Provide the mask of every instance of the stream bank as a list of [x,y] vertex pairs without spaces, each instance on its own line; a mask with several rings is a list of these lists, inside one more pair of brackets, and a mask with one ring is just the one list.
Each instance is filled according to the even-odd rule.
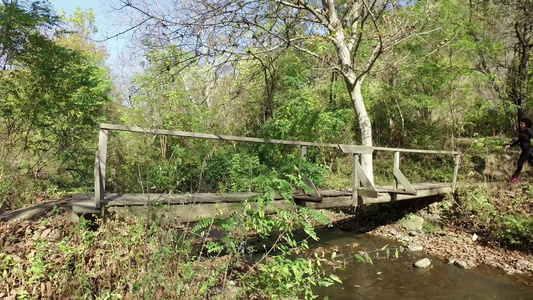
[[[342,284],[336,284],[327,288],[318,287],[314,290],[320,300],[325,297],[337,300],[362,299],[384,300],[393,299],[401,300],[440,299],[494,299],[507,300],[530,299],[533,292],[533,286],[526,276],[517,274],[510,276],[501,270],[483,265],[470,269],[465,269],[447,263],[447,261],[426,253],[414,251],[403,251],[397,256],[393,255],[394,249],[404,244],[390,239],[369,234],[355,234],[351,232],[334,229],[324,234],[318,234],[322,237],[317,246],[326,249],[336,249],[340,260],[354,255],[361,248],[368,249],[369,254],[372,259],[372,263],[362,263],[358,260],[349,259],[346,267],[330,270],[342,280]],[[413,263],[422,259],[427,259],[431,262],[431,266],[427,268],[420,268],[414,267]],[[374,251],[384,247],[391,250],[391,256],[386,255],[386,250]],[[354,249],[353,244],[358,244]]]
[[527,247],[533,238],[527,239],[527,233],[521,244],[506,243],[505,237],[494,234],[498,230],[514,236],[517,230],[518,234],[525,235],[519,228],[512,227],[505,223],[497,223],[500,214],[511,214],[529,220],[532,216],[533,200],[530,196],[532,189],[526,184],[516,185],[490,184],[476,188],[463,189],[459,195],[450,195],[443,199],[426,199],[417,201],[386,204],[365,207],[354,215],[340,211],[321,211],[331,219],[335,227],[345,231],[362,232],[381,237],[390,238],[397,241],[408,249],[439,258],[448,263],[464,269],[469,269],[485,265],[494,268],[500,269],[509,274],[522,274],[533,283],[533,250]]

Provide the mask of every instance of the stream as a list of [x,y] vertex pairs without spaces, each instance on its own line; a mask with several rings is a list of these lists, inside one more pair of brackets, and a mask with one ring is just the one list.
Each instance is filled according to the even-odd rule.
[[[319,231],[320,241],[309,245],[313,248],[322,247],[328,250],[335,246],[339,249],[337,259],[346,259],[347,263],[345,268],[331,271],[342,280],[343,284],[335,284],[329,287],[320,287],[313,290],[319,296],[318,300],[327,297],[338,300],[345,299],[418,299],[533,299],[533,278],[519,275],[509,275],[500,270],[484,266],[466,270],[437,258],[425,255],[421,252],[402,251],[396,259],[394,249],[401,244],[393,240],[362,234],[338,230],[330,230],[324,229]],[[373,263],[363,263],[353,257],[361,249],[369,251]],[[413,268],[413,262],[426,257],[431,260],[431,267],[426,269]],[[386,250],[379,251],[379,258],[373,250],[382,248],[388,244],[390,258],[386,258]],[[359,245],[353,248],[354,243]]]

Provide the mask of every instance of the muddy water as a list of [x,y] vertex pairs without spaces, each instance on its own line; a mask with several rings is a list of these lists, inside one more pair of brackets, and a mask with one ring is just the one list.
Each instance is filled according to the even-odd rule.
[[[395,241],[363,234],[335,230],[319,232],[321,239],[314,247],[320,246],[325,248],[338,247],[340,255],[348,261],[343,271],[338,269],[332,272],[341,278],[343,285],[336,284],[327,288],[318,288],[314,291],[323,299],[326,295],[331,299],[388,299],[473,299],[533,299],[533,278],[506,274],[502,271],[484,266],[469,270],[465,270],[436,258],[419,253],[404,251],[395,259],[394,251],[390,250],[390,258],[386,258],[386,252],[381,250],[378,259],[375,253],[370,254],[374,264],[357,262],[353,257],[360,249],[374,250],[387,245],[393,247],[399,244]],[[412,267],[413,263],[427,256],[432,262],[432,267],[427,269],[420,269]],[[356,242],[359,246],[353,247]]]

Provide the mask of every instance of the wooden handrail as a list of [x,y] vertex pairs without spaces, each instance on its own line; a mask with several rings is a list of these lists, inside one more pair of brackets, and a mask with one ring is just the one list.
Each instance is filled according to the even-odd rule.
[[373,147],[374,150],[383,151],[397,152],[412,153],[434,154],[444,154],[459,155],[462,153],[459,151],[455,151],[435,150],[413,149],[392,148],[383,147]]
[[[321,143],[310,142],[294,141],[273,139],[269,139],[245,137],[224,135],[220,135],[201,133],[159,129],[150,129],[134,126],[130,126],[110,124],[100,124],[100,129],[145,133],[176,136],[195,138],[199,138],[219,140],[244,142],[265,143],[290,145],[305,146],[327,147],[334,148],[340,148],[339,144]],[[372,147],[364,147],[370,149]]]
[[414,153],[441,154],[461,154],[461,152],[457,151],[426,150],[420,149],[411,149],[393,148],[369,146],[323,143],[296,141],[258,138],[222,135],[211,134],[192,132],[158,129],[152,129],[135,126],[131,126],[112,124],[101,123],[99,129],[106,130],[125,131],[129,132],[148,133],[155,134],[176,136],[209,139],[230,141],[262,143],[279,144],[289,145],[322,147],[339,148],[349,148],[353,149],[357,148],[356,153],[368,153],[374,150],[383,151]]
[[263,143],[302,146],[302,157],[307,151],[306,146],[337,148],[346,153],[350,153],[354,155],[354,192],[355,198],[353,202],[355,206],[357,199],[357,190],[361,174],[357,174],[358,158],[359,154],[371,154],[374,150],[383,151],[391,151],[396,153],[394,160],[395,168],[399,163],[399,152],[410,153],[435,154],[451,154],[456,156],[455,161],[454,173],[452,186],[455,191],[458,169],[460,161],[461,152],[457,151],[424,150],[420,149],[409,149],[378,147],[368,146],[337,144],[308,142],[258,138],[211,134],[159,129],[149,129],[136,126],[131,126],[100,123],[99,149],[96,153],[95,162],[95,208],[100,208],[105,196],[105,187],[107,144],[108,130],[122,131],[165,135],[186,137],[229,141]]

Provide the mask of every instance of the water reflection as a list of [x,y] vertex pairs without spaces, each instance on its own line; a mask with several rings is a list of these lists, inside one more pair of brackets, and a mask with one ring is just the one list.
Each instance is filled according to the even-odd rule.
[[[318,288],[314,291],[323,299],[326,295],[331,299],[341,300],[346,299],[433,299],[522,299],[526,300],[533,299],[533,289],[531,278],[508,275],[499,270],[483,266],[469,270],[465,270],[453,265],[449,265],[439,259],[426,256],[421,253],[413,253],[405,251],[401,253],[397,259],[392,255],[388,258],[381,254],[377,260],[374,255],[372,264],[368,263],[364,264],[351,259],[344,270],[337,270],[333,272],[343,280],[343,285],[336,284],[327,288]],[[363,249],[372,250],[380,248],[388,244],[392,247],[399,246],[397,242],[364,234],[336,230],[320,233],[321,241],[315,245],[327,248],[337,246],[344,257],[353,257],[357,251]],[[412,267],[414,262],[425,257],[431,258],[432,267],[427,269],[420,269]],[[352,248],[353,243],[358,243],[360,248]]]

